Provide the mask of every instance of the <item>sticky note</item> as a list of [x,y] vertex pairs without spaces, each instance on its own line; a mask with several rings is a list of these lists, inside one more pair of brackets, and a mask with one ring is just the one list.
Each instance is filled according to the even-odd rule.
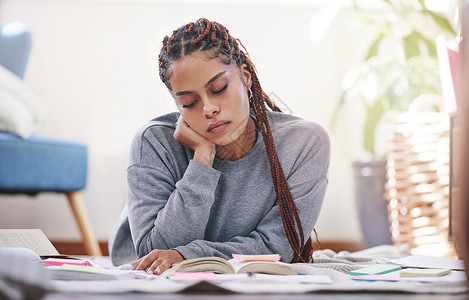
[[78,265],[62,264],[58,269],[60,270],[73,271],[89,273],[100,273],[103,269],[104,268],[89,266],[82,266]]
[[434,277],[443,276],[451,273],[451,269],[424,269],[408,268],[401,271],[400,274],[401,277]]
[[357,276],[364,275],[379,275],[401,270],[401,267],[396,265],[378,264],[374,265],[373,265],[353,271],[349,271],[349,275]]
[[76,265],[87,266],[92,266],[92,265],[89,261],[77,259],[66,259],[52,258],[48,258],[44,260],[42,260],[42,264],[44,265],[51,266],[60,266],[64,264]]
[[273,254],[253,255],[248,255],[236,254],[232,254],[233,258],[236,260],[244,262],[251,261],[262,261],[275,262],[280,260],[281,256],[278,254]]

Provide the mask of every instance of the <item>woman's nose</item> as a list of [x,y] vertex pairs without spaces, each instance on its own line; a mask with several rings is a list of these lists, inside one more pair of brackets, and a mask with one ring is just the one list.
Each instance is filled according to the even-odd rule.
[[220,109],[218,105],[212,101],[211,101],[208,99],[204,101],[204,112],[203,110],[204,115],[208,118],[210,118],[214,115],[219,112]]

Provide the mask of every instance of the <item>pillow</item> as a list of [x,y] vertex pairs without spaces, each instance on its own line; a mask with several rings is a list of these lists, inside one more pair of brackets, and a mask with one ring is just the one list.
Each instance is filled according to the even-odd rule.
[[45,120],[47,114],[47,110],[43,102],[26,86],[22,80],[13,73],[4,67],[0,65],[0,131],[4,131],[16,134],[25,139],[29,138],[40,124]]

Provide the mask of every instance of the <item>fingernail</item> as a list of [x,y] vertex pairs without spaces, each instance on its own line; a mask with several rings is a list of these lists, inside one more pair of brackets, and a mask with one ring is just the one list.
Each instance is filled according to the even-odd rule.
[[150,270],[145,271],[149,274],[153,274],[154,273]]
[[159,274],[161,270],[158,266],[155,271],[157,271],[155,272]]

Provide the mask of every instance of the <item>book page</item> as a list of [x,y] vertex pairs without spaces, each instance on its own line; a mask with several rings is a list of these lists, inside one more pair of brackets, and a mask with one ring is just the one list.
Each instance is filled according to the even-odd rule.
[[0,247],[14,247],[31,249],[39,255],[42,256],[48,256],[59,255],[58,251],[55,248],[45,235],[40,229],[0,229]]
[[464,270],[464,264],[462,260],[453,259],[451,258],[430,256],[424,255],[412,255],[414,256],[409,256],[397,259],[388,259],[387,261],[403,266],[407,267],[422,268],[447,268],[455,270]]
[[230,259],[228,262],[232,265],[236,273],[259,273],[277,275],[297,275],[297,272],[288,264],[281,262],[274,262],[256,261],[242,262],[235,259]]
[[228,261],[222,258],[218,257],[200,257],[202,258],[197,258],[185,260],[173,267],[167,270],[160,275],[163,277],[167,277],[171,276],[175,272],[212,272],[216,273],[227,274],[234,273],[234,270]]

